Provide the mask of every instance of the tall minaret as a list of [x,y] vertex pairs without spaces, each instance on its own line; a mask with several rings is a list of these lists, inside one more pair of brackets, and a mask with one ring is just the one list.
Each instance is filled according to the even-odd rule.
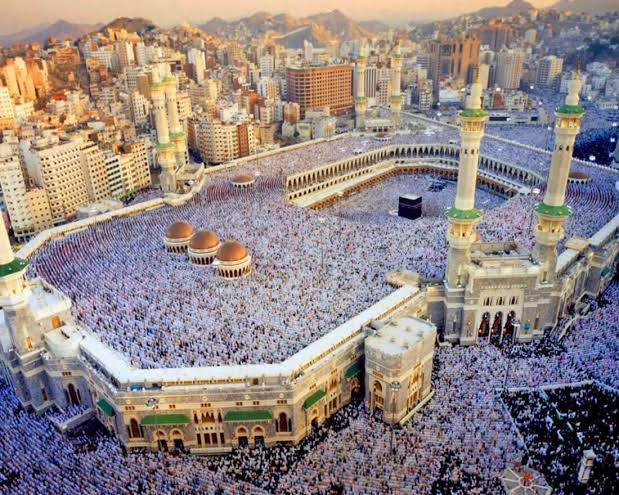
[[21,315],[27,308],[27,302],[26,295],[29,289],[25,277],[25,272],[27,265],[26,261],[15,257],[10,243],[4,220],[0,218],[0,305],[4,312],[4,319],[9,329],[16,352],[21,355],[27,353],[40,343],[40,335],[35,343],[34,335],[30,335],[28,322],[22,321]]
[[361,41],[359,50],[359,54],[356,62],[355,69],[357,85],[356,84],[355,103],[355,127],[359,129],[365,129],[365,116],[367,108],[367,101],[365,95],[365,72],[366,66],[365,49],[365,45],[364,41]]
[[564,236],[564,222],[571,213],[570,208],[565,205],[565,195],[575,139],[580,130],[581,121],[585,111],[579,104],[579,96],[581,85],[578,68],[568,86],[568,93],[565,104],[556,109],[555,136],[555,144],[552,156],[546,191],[543,202],[535,206],[538,222],[534,229],[536,244],[536,255],[541,267],[540,282],[547,283],[554,283],[556,272],[557,245]]
[[177,102],[176,78],[171,74],[169,66],[166,63],[166,74],[163,83],[166,101],[166,105],[170,130],[170,141],[174,144],[175,150],[176,167],[179,168],[186,165],[186,157],[187,143],[185,134],[180,124]]
[[475,195],[480,145],[484,132],[484,126],[487,119],[487,113],[481,107],[482,86],[479,77],[479,70],[471,87],[471,93],[467,100],[465,109],[459,113],[461,144],[456,196],[454,207],[448,208],[446,212],[450,225],[447,236],[450,245],[446,278],[448,286],[453,288],[465,285],[466,281],[463,267],[470,261],[470,247],[476,240],[475,225],[481,221],[482,212],[475,208]]
[[400,46],[398,42],[394,48],[391,60],[392,95],[390,99],[390,104],[392,115],[392,120],[394,128],[399,128],[400,124],[400,114],[402,106],[401,85],[401,74],[402,60]]
[[165,105],[166,100],[165,81],[160,81],[159,67],[157,63],[152,70],[152,82],[150,86],[155,118],[155,122],[157,134],[157,156],[158,162],[161,168],[160,179],[161,187],[164,192],[175,192],[176,188],[175,171],[176,166],[175,149],[175,145],[170,142],[170,137],[168,125],[168,120]]

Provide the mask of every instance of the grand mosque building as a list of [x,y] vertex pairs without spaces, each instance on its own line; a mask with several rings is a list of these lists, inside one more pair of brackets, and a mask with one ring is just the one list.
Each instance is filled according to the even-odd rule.
[[[180,195],[177,177],[186,166],[185,138],[178,125],[174,89],[168,75],[153,78],[153,93],[162,187],[167,196],[43,232],[14,255],[4,224],[0,225],[0,363],[22,406],[41,413],[52,407],[82,406],[75,422],[95,417],[129,449],[183,449],[199,455],[222,453],[243,445],[297,443],[349,402],[361,397],[368,409],[379,410],[386,423],[405,422],[432,396],[431,380],[433,349],[437,341],[472,346],[498,332],[520,342],[539,340],[585,296],[596,297],[610,281],[619,252],[617,215],[589,239],[565,239],[565,222],[573,211],[565,204],[568,181],[587,180],[570,173],[573,148],[584,111],[579,104],[580,80],[573,78],[565,104],[556,110],[555,143],[548,175],[480,154],[487,113],[481,108],[481,84],[474,82],[464,110],[460,114],[460,145],[440,143],[389,144],[312,168],[291,171],[278,184],[286,201],[295,208],[319,209],[379,181],[402,174],[431,174],[457,180],[455,202],[446,208],[448,255],[444,278],[431,280],[416,276],[414,267],[391,266],[391,290],[387,295],[343,323],[326,330],[319,338],[284,360],[270,363],[141,368],[104,342],[96,332],[77,321],[74,301],[46,280],[27,273],[29,262],[44,246],[106,222],[128,221],[150,211],[195,204],[207,177],[198,175],[193,190]],[[214,269],[220,283],[239,284],[260,276],[261,262],[253,247],[211,230],[201,230],[180,219],[169,224],[160,238],[160,253],[174,259],[178,270]],[[518,194],[522,183],[545,188],[545,195],[535,209],[533,252],[508,238],[501,242],[484,242],[476,229],[485,213],[476,207],[476,193],[481,187],[507,198]],[[232,181],[235,194],[253,195],[255,175],[236,176]],[[354,99],[359,128],[368,124],[363,93]],[[401,125],[401,95],[392,95],[393,129]],[[396,69],[401,62],[396,49],[393,62]],[[363,59],[358,66],[359,78],[364,74]],[[284,161],[290,151],[284,150],[278,156]],[[229,167],[243,167],[247,159]]]

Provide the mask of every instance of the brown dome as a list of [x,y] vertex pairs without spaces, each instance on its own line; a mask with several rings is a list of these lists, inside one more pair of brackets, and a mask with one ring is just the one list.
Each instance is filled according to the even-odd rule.
[[199,231],[193,235],[189,245],[190,248],[196,250],[207,250],[212,249],[218,246],[220,242],[219,238],[214,232],[206,230],[207,231]]
[[590,175],[584,172],[578,171],[571,171],[569,174],[569,178],[573,179],[582,180],[586,180],[590,179]]
[[233,179],[232,182],[237,183],[249,183],[254,182],[255,178],[253,175],[247,174],[238,174],[240,175],[236,175]]
[[217,254],[217,258],[221,261],[228,262],[234,262],[239,261],[245,258],[248,254],[247,250],[239,241],[232,240],[224,243],[219,249]]
[[193,228],[190,224],[184,221],[177,221],[168,227],[166,234],[166,238],[171,239],[185,239],[190,237],[194,234]]

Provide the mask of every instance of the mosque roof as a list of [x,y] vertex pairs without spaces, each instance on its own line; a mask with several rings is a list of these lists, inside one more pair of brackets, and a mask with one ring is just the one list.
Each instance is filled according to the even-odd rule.
[[166,238],[171,239],[184,239],[188,238],[192,236],[194,232],[193,227],[188,223],[184,221],[177,221],[168,227],[166,231]]
[[235,240],[227,241],[218,249],[217,257],[220,261],[229,262],[234,262],[239,261],[246,257],[248,253],[247,249],[239,242]]
[[220,244],[220,240],[218,236],[212,231],[208,230],[203,230],[195,233],[192,238],[189,245],[190,248],[196,250],[205,250],[212,249],[216,247]]
[[255,177],[253,175],[247,174],[239,174],[233,177],[232,182],[235,183],[250,183],[255,181]]

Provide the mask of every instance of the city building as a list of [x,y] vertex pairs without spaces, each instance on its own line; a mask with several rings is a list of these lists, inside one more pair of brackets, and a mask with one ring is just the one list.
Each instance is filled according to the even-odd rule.
[[328,106],[334,116],[349,112],[353,109],[352,86],[352,68],[347,65],[334,65],[322,67],[286,67],[287,100],[299,103],[301,116],[303,118],[307,110],[312,108]]
[[501,50],[496,57],[496,68],[495,77],[496,85],[502,89],[517,89],[519,88],[525,56],[524,52],[517,50]]

